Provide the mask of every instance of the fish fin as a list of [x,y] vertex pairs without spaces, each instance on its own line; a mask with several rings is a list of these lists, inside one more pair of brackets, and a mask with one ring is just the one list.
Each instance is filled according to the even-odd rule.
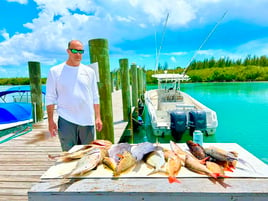
[[218,173],[212,173],[211,176],[216,179],[221,178],[229,178],[231,177]]
[[220,174],[218,173],[211,173],[210,176],[216,179],[218,178]]
[[216,174],[218,174],[217,177],[218,178],[229,178],[231,177],[223,174],[218,173]]
[[230,167],[224,167],[224,171],[234,172],[232,171],[234,170]]
[[168,177],[169,183],[182,183],[175,177],[170,176]]
[[153,171],[147,174],[147,176],[149,176],[153,174],[160,173],[168,174],[167,173],[167,172],[163,170],[159,169],[154,169]]
[[243,158],[238,158],[237,160],[244,165],[251,168],[255,173],[257,172],[255,168],[248,162],[242,159]]
[[125,157],[121,154],[115,154],[121,159],[123,159]]
[[48,158],[51,160],[56,160],[57,157],[61,157],[58,155],[56,155],[48,154]]
[[206,162],[210,157],[210,156],[206,157],[204,159],[200,160],[201,165],[202,164],[205,164]]
[[158,170],[154,169],[153,171],[147,174],[147,176],[149,176],[153,174],[158,173]]

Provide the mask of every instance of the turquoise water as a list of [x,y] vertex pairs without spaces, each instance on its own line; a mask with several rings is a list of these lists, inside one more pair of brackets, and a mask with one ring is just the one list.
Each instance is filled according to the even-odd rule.
[[[216,111],[219,123],[215,136],[204,136],[204,142],[216,142],[237,143],[259,158],[264,162],[268,164],[268,147],[267,149],[268,136],[268,82],[245,82],[240,83],[199,83],[181,84],[181,90],[189,94],[207,106]],[[134,143],[141,141],[146,141],[155,142],[156,140],[155,136],[151,135],[151,129],[148,124],[149,120],[145,118],[145,126],[138,130],[134,136]],[[169,138],[158,138],[158,142],[169,142]],[[0,89],[3,90],[11,86],[0,86]],[[154,86],[147,86],[147,90],[152,88],[156,88],[155,84]],[[186,140],[191,137],[187,136],[182,140]]]
[[[246,149],[264,162],[268,164],[268,147],[267,149],[268,136],[268,82],[248,82],[246,83],[199,83],[181,84],[181,90],[189,94],[193,97],[212,109],[217,112],[217,115],[219,124],[215,136],[204,136],[204,142],[237,143]],[[141,137],[145,140],[155,142],[155,137],[151,136],[150,126],[147,125],[142,128],[136,133],[136,137],[140,138]],[[165,138],[165,139],[158,138],[158,141],[164,142],[170,139]],[[157,87],[155,86],[148,86],[147,90]],[[134,137],[134,141],[138,139]]]

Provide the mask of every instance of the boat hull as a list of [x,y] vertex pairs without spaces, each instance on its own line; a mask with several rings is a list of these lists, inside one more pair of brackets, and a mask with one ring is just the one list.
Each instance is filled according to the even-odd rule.
[[[187,132],[192,135],[194,130],[201,130],[204,134],[209,135],[214,135],[216,131],[218,125],[217,116],[215,112],[199,102],[187,94],[180,91],[178,96],[175,97],[174,94],[170,94],[166,91],[156,89],[145,92],[145,103],[148,109],[148,113],[150,118],[151,124],[153,131],[154,136],[176,135],[179,139],[183,134]],[[185,123],[182,117],[174,122],[172,128],[172,122],[171,115],[173,111],[180,114],[185,114]],[[174,131],[174,124],[181,124],[185,128],[178,128],[179,132]],[[193,124],[191,116],[195,113],[198,113],[195,121],[198,123]],[[203,121],[203,127],[197,124]],[[167,97],[170,99],[165,99],[162,97]]]

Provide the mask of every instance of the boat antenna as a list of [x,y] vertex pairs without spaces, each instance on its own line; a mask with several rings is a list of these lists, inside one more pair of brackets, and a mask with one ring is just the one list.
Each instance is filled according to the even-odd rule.
[[[164,28],[162,34],[161,41],[158,51],[156,46],[156,62],[155,71],[158,70],[158,63],[160,55],[160,54],[162,47],[165,35],[167,24],[169,16],[169,13],[167,13],[167,16],[165,21]],[[156,40],[156,33],[155,35],[155,42]]]
[[209,39],[215,31],[219,24],[222,22],[228,11],[225,11],[221,18],[220,19],[215,25],[211,31],[209,33],[205,39],[202,43],[199,48],[195,53],[192,58],[191,58],[186,66],[186,67],[183,72],[182,75],[185,75],[190,65],[197,55],[200,50],[201,50],[204,45]]

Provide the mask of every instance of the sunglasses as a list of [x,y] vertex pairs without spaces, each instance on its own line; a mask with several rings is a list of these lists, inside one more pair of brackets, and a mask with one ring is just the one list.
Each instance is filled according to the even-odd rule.
[[84,50],[70,49],[69,50],[74,54],[78,54],[76,53],[83,54],[84,52]]

